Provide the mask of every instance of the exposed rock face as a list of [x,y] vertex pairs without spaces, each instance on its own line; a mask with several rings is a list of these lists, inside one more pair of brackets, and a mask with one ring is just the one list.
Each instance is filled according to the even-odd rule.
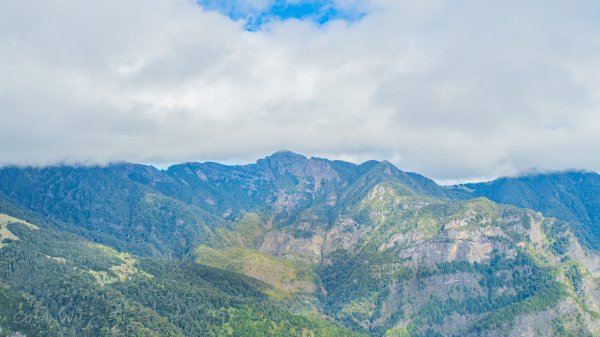
[[286,151],[280,151],[257,162],[256,166],[265,179],[269,180],[273,180],[288,174],[301,179],[309,179],[314,181],[316,189],[318,191],[321,181],[334,180],[339,178],[338,174],[332,167],[327,160],[323,160],[318,158],[307,158],[301,155]]
[[581,243],[592,249],[600,249],[600,197],[600,173],[572,170],[570,171],[558,172],[534,173],[521,176],[501,178],[490,182],[462,185],[457,188],[463,188],[469,195],[486,197],[498,203],[509,204],[519,207],[534,209],[543,213],[547,216],[555,217],[568,223]]
[[325,240],[322,247],[322,253],[325,258],[332,253],[338,251],[349,251],[356,247],[359,243],[368,233],[372,229],[367,226],[362,226],[351,218],[342,218],[337,225],[327,232]]
[[[411,194],[405,187],[384,182],[375,185],[328,224],[315,208],[304,209],[299,217],[300,221],[288,226],[269,228],[263,239],[259,251],[282,258],[310,263],[319,269],[329,314],[375,334],[408,331],[415,333],[436,333],[446,336],[540,336],[557,336],[558,331],[578,331],[582,333],[598,333],[598,325],[586,309],[597,311],[600,297],[598,276],[600,261],[596,255],[585,252],[565,226],[538,213],[495,204],[483,198],[461,202],[447,202]],[[279,212],[289,212],[301,205],[301,200],[282,194],[277,202]],[[542,286],[527,281],[543,279]],[[573,262],[581,266],[574,269]]]
[[[511,336],[557,336],[557,321],[570,331],[599,332],[597,323],[577,301],[582,301],[588,309],[597,310],[599,303],[598,258],[585,252],[565,226],[531,211],[497,205],[485,199],[446,203],[418,197],[403,197],[392,185],[376,185],[346,215],[339,218],[331,226],[318,222],[301,224],[296,227],[272,230],[265,237],[260,250],[280,257],[303,260],[318,265],[327,266],[321,274],[336,317],[369,331],[399,331],[410,328],[417,332],[433,331],[444,336],[499,336],[507,333]],[[586,271],[573,292],[569,288],[569,261],[581,261]],[[529,297],[520,281],[522,277],[533,279],[543,278],[546,285],[538,291],[549,294]],[[489,316],[502,301],[510,303],[517,314]],[[349,264],[358,272],[334,272],[336,266]],[[432,311],[446,312],[434,320],[420,321]],[[331,273],[342,273],[335,283],[327,283]],[[348,290],[338,290],[339,283],[348,284]],[[302,230],[303,237],[296,237],[293,230]],[[559,248],[558,243],[567,240],[567,248]],[[379,285],[371,292],[358,289],[369,289],[372,284]],[[590,320],[589,324],[576,323],[578,319]],[[421,322],[421,327],[415,326],[415,322]]]
[[294,259],[299,259],[313,263],[320,263],[322,256],[321,252],[323,243],[325,241],[323,232],[319,233],[315,232],[311,233],[306,237],[298,237],[290,230],[281,230],[277,231],[271,231],[266,235],[259,250],[276,256]]
[[[308,300],[311,310],[331,317],[357,330],[373,336],[591,336],[600,335],[600,257],[580,245],[567,224],[528,210],[500,205],[483,198],[471,199],[473,191],[449,190],[418,174],[403,172],[387,162],[368,162],[360,165],[303,156],[288,152],[280,152],[250,165],[228,166],[212,163],[186,163],[161,171],[141,165],[119,165],[107,168],[0,169],[0,192],[44,216],[92,230],[102,228],[102,235],[95,238],[116,243],[126,251],[144,256],[185,257],[196,253],[199,262],[217,268],[237,271],[269,283],[276,288]],[[20,232],[0,226],[0,237],[13,240]]]

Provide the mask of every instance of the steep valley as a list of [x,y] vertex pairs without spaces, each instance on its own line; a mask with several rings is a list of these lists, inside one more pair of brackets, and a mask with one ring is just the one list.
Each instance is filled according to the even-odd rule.
[[0,169],[1,270],[0,279],[0,336],[8,336],[17,332],[30,336],[481,336],[600,336],[600,255],[582,237],[581,224],[534,207],[538,211],[500,204],[480,196],[476,187],[444,187],[418,174],[404,172],[387,162],[370,161],[359,165],[303,156],[289,152],[278,152],[251,165],[229,166],[213,163],[185,163],[162,170],[138,164],[116,164],[104,167],[58,167],[34,168],[10,167]]

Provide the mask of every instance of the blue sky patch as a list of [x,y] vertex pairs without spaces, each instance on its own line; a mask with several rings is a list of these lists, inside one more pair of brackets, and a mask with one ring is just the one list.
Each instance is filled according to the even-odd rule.
[[198,0],[198,2],[204,9],[217,11],[235,20],[245,20],[245,28],[250,31],[256,31],[261,30],[262,26],[274,20],[285,20],[292,19],[309,20],[318,25],[322,25],[333,20],[356,21],[363,17],[366,13],[356,8],[342,8],[336,5],[335,0],[310,0],[300,1],[278,0],[265,0],[262,6],[258,5],[259,1],[245,0],[236,0],[232,1],[220,0]]

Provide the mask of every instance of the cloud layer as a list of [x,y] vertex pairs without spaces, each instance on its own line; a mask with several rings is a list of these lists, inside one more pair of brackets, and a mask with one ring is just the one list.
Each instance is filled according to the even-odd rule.
[[374,0],[365,5],[366,16],[357,22],[331,21],[323,26],[300,20],[273,21],[260,32],[246,32],[243,21],[234,21],[216,12],[204,10],[192,0],[110,0],[86,2],[78,0],[49,0],[34,3],[9,0],[0,12],[0,164],[99,163],[122,160],[154,163],[199,160],[225,160],[248,161],[282,148],[308,154],[358,161],[374,158],[390,160],[403,169],[417,171],[440,180],[470,179],[510,174],[533,167],[548,169],[580,168],[600,171],[600,23],[597,19],[599,1],[474,1],[428,0],[420,1]]

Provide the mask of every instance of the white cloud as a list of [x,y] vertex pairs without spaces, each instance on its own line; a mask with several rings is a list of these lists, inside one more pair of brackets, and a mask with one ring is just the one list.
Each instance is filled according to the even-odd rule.
[[379,0],[371,2],[369,15],[356,23],[333,22],[323,27],[295,20],[271,23],[264,32],[244,32],[243,22],[234,22],[216,12],[205,12],[191,0],[110,0],[87,2],[76,0],[48,0],[36,2],[9,0],[0,13],[0,163],[43,165],[60,161],[89,163],[115,161],[162,162],[201,160],[250,160],[281,148],[317,155],[362,160],[374,158],[391,160],[403,169],[414,170],[441,180],[510,174],[532,167],[559,169],[574,167],[600,171],[600,120],[600,26],[596,17],[600,4],[594,1],[516,1],[488,2],[438,0],[418,1]]

